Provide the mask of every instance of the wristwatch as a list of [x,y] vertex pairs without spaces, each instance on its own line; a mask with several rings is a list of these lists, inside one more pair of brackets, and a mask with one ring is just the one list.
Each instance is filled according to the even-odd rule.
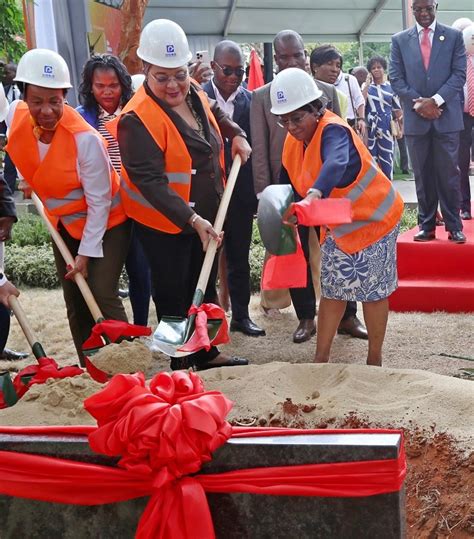
[[314,188],[309,188],[307,191],[306,195],[310,195],[311,194],[316,193],[320,195],[320,198],[324,197],[323,196],[322,192],[318,189]]
[[5,275],[1,272],[0,273],[0,286],[3,286],[8,281]]

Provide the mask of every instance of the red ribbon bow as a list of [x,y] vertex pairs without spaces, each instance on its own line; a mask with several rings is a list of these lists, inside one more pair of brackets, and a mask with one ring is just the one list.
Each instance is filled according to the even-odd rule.
[[[32,385],[38,383],[43,383],[49,378],[61,379],[78,375],[83,374],[84,370],[77,366],[67,366],[60,369],[54,359],[47,357],[42,357],[37,360],[39,364],[35,365],[30,365],[18,372],[13,381],[13,385],[17,394],[18,398],[21,398]],[[32,377],[25,383],[22,378],[28,376]]]
[[[192,353],[202,349],[209,351],[212,345],[229,343],[228,326],[224,310],[220,306],[210,303],[206,303],[199,306],[191,305],[188,312],[188,316],[195,314],[195,329],[190,339],[183,346],[179,348],[179,351]],[[216,320],[220,320],[221,324],[214,338],[210,339],[207,325],[208,319]]]
[[[152,478],[152,495],[138,527],[137,537],[171,537],[176,529],[176,519],[182,518],[181,512],[190,510],[194,507],[202,519],[202,509],[207,506],[204,490],[195,479],[183,476],[195,473],[200,469],[203,463],[211,460],[211,453],[226,442],[233,430],[225,419],[233,404],[222,393],[214,391],[204,392],[201,379],[193,373],[181,372],[167,373],[163,372],[155,376],[147,387],[142,373],[115,376],[104,389],[86,400],[83,405],[98,422],[98,428],[89,435],[89,444],[94,451],[111,456],[120,456],[119,466],[136,475]],[[202,537],[213,537],[212,520],[208,508],[204,513]]]
[[130,324],[124,321],[112,320],[105,320],[94,325],[90,337],[83,343],[83,349],[87,350],[104,346],[104,341],[101,335],[105,335],[110,342],[115,342],[122,337],[130,337],[147,336],[151,334],[151,328],[139,325]]

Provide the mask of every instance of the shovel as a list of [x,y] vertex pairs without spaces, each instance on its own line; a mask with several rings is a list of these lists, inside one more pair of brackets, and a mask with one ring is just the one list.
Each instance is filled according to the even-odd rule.
[[9,305],[15,315],[22,330],[29,344],[34,355],[38,361],[38,365],[29,365],[17,373],[13,382],[16,393],[19,398],[27,391],[32,383],[43,383],[49,378],[64,378],[79,375],[83,373],[83,369],[75,365],[59,368],[55,360],[47,356],[43,347],[36,337],[30,325],[26,315],[17,298],[12,294],[8,299]]
[[[83,346],[84,352],[88,355],[92,355],[104,346],[113,342],[120,342],[121,340],[141,336],[147,336],[151,334],[151,328],[130,324],[124,321],[110,320],[105,319],[97,303],[94,298],[87,281],[81,273],[76,273],[73,278],[81,293],[85,301],[96,324],[92,329],[92,333]],[[39,213],[46,225],[53,240],[67,265],[74,266],[74,259],[63,239],[55,228],[51,223],[45,213],[43,204],[36,194],[32,192],[32,199]],[[104,382],[108,379],[108,375],[104,372],[96,368],[86,357],[85,366],[93,378],[100,382]]]
[[[192,337],[196,327],[196,320],[197,312],[192,312],[187,318],[172,316],[163,316],[153,336],[153,343],[160,351],[172,357],[183,357],[199,350],[203,346],[197,345],[195,349],[185,346]],[[208,245],[191,306],[190,311],[195,311],[201,307],[218,245],[215,239],[211,238]],[[232,167],[227,181],[214,224],[214,229],[219,235],[222,231],[227,211],[241,164],[241,158],[237,155],[234,159]],[[222,332],[222,327],[225,320],[225,314],[218,306],[213,306],[218,318],[207,318],[207,332],[211,344]]]

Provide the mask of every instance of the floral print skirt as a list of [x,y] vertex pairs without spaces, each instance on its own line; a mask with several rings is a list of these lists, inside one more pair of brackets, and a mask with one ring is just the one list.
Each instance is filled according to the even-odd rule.
[[321,287],[322,297],[346,301],[354,301],[367,302],[380,300],[386,298],[396,289],[398,284],[396,256],[396,242],[399,230],[399,224],[393,230],[375,243],[353,254],[348,254],[339,249],[331,235],[327,233],[325,242],[321,246],[322,257],[321,262]]

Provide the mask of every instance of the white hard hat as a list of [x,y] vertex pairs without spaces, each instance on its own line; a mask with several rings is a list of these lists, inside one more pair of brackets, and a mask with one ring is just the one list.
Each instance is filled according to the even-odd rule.
[[62,89],[71,88],[69,69],[64,59],[56,52],[46,49],[33,49],[26,52],[21,58],[18,64],[15,81],[31,84],[47,88]]
[[456,29],[462,32],[465,28],[473,24],[473,21],[465,16],[454,21],[452,25],[452,28]]
[[463,30],[463,38],[467,54],[472,55],[474,56],[474,23],[472,23],[472,24]]
[[143,60],[151,64],[166,68],[177,68],[187,64],[192,59],[192,54],[189,48],[187,37],[181,27],[173,21],[165,19],[156,19],[147,24],[140,35],[140,42],[137,51],[137,55]]
[[4,88],[2,83],[0,81],[0,122],[4,122],[6,118],[8,113],[9,108],[9,104],[5,94]]
[[271,113],[278,115],[286,114],[296,110],[305,105],[319,98],[323,95],[322,91],[318,88],[313,78],[301,68],[287,68],[276,75],[275,79],[272,81],[270,91],[271,105]]
[[143,74],[135,74],[131,76],[132,82],[132,86],[133,92],[136,92],[140,87],[143,83],[145,79],[145,75]]

